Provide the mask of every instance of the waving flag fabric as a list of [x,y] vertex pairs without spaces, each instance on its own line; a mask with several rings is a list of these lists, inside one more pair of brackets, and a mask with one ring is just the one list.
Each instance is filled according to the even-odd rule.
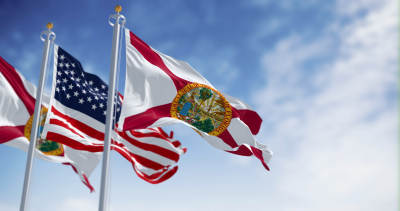
[[[29,147],[29,142],[35,105],[36,87],[25,79],[22,75],[3,59],[0,56],[0,143],[23,150],[27,152]],[[90,184],[88,178],[97,165],[101,158],[101,153],[95,153],[74,149],[58,142],[50,141],[55,139],[46,139],[38,138],[36,142],[35,156],[43,160],[60,163],[67,165],[71,165],[74,170],[79,176],[82,182],[86,185],[93,191],[93,188]],[[46,116],[49,99],[49,95],[43,95],[43,99],[39,129],[42,130]]]
[[[95,153],[103,153],[105,124],[107,105],[108,85],[97,76],[84,71],[80,62],[60,47],[55,44],[54,55],[54,68],[52,92],[50,102],[50,107],[41,138],[55,140],[74,149]],[[149,183],[156,184],[165,181],[175,174],[178,168],[175,164],[177,163],[180,157],[186,150],[178,141],[174,140],[172,136],[169,136],[160,128],[121,132],[113,131],[111,149],[118,152],[132,164],[134,169],[138,176]],[[115,122],[119,120],[123,97],[117,92],[114,103],[115,104],[113,116]]]
[[240,100],[218,91],[204,78],[186,63],[163,54],[152,48],[127,29],[126,30],[126,58],[127,62],[124,105],[119,121],[119,131],[125,131],[136,129],[159,127],[181,122],[191,127],[196,131],[214,147],[235,154],[245,156],[257,156],[265,167],[269,171],[267,164],[272,156],[272,152],[267,149],[265,145],[258,143],[254,137],[259,131],[262,121],[258,114],[248,105]]

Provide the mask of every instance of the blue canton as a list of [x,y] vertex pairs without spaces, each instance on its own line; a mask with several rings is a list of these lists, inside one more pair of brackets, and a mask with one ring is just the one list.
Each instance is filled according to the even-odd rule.
[[[58,49],[58,59],[55,94],[54,98],[66,107],[76,110],[89,116],[105,124],[106,117],[108,90],[108,85],[96,75],[84,71],[79,61],[60,47]],[[114,124],[119,120],[121,108],[121,102],[117,90],[116,93],[114,103],[114,114],[116,110],[116,118],[114,115]]]

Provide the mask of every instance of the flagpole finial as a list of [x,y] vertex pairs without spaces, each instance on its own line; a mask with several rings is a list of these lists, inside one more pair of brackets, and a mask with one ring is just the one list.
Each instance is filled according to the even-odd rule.
[[53,24],[50,22],[48,23],[46,24],[48,25],[46,25],[49,30],[53,28]]
[[115,7],[115,11],[118,13],[122,11],[122,7],[119,5],[118,5]]

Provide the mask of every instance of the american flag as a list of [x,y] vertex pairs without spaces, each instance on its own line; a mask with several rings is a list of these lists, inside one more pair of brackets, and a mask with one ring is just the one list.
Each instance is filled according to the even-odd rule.
[[[107,105],[108,85],[96,75],[84,71],[79,61],[57,45],[54,45],[54,63],[52,93],[48,112],[45,125],[43,129],[42,138],[59,142],[75,149],[86,151],[89,153],[101,153],[103,149],[104,134]],[[178,168],[176,165],[181,155],[186,152],[186,148],[182,146],[179,141],[173,139],[172,132],[169,136],[160,128],[120,132],[113,130],[111,149],[117,151],[132,164],[134,169],[138,176],[149,183],[156,184],[165,181],[175,174]],[[123,101],[123,96],[117,92],[115,96],[113,118],[115,123],[118,122]]]

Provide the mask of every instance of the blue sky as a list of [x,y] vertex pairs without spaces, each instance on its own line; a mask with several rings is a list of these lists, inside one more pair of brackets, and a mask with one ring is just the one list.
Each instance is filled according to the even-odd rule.
[[[138,178],[127,161],[115,152],[112,158],[112,184],[110,202],[111,210],[308,210],[397,210],[398,190],[398,18],[398,2],[389,0],[329,1],[260,0],[238,1],[137,1],[0,1],[1,27],[3,31],[0,36],[0,55],[33,83],[37,85],[43,45],[39,37],[47,22],[52,22],[57,36],[56,43],[80,61],[86,71],[99,75],[104,81],[108,81],[111,51],[112,28],[108,23],[108,17],[113,14],[115,5],[120,4],[127,21],[126,26],[151,46],[163,53],[187,62],[221,91],[245,101],[258,111],[264,121],[260,134],[255,137],[275,153],[269,165],[272,171],[266,171],[257,159],[236,156],[214,149],[192,130],[181,125],[166,127],[167,131],[174,130],[176,138],[189,150],[178,163],[179,169],[175,176],[163,184],[151,185]],[[30,210],[97,210],[101,169],[99,165],[89,179],[97,192],[91,193],[68,166],[36,160]],[[0,210],[18,210],[27,154],[17,149],[0,144]],[[119,90],[123,93],[125,61],[123,52]]]

